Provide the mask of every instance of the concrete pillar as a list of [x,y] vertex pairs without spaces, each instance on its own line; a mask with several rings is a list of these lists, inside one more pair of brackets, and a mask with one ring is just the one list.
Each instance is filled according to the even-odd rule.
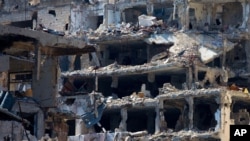
[[161,124],[160,119],[160,109],[163,109],[163,100],[162,102],[161,100],[157,102],[160,103],[156,105],[155,110],[156,114],[155,119],[155,134],[160,133],[160,129],[161,125],[159,124]]
[[185,16],[186,14],[185,19],[185,30],[189,29],[189,25],[190,21],[189,16],[189,11],[190,7],[187,3],[186,5],[186,9]]
[[189,111],[188,115],[189,121],[189,128],[190,130],[193,129],[193,122],[194,108],[194,101],[193,97],[188,97],[186,98],[185,98],[189,106]]
[[122,119],[119,126],[120,131],[127,131],[127,126],[126,122],[128,117],[127,114],[127,108],[122,108],[121,111],[121,119]]
[[186,71],[186,82],[189,89],[191,88],[193,80],[193,75],[192,68],[193,67],[189,66]]
[[231,94],[226,91],[223,91],[221,94],[221,101],[220,105],[221,113],[221,124],[220,137],[221,141],[229,141],[230,135],[229,137],[230,133],[230,127],[231,121],[230,117],[231,109],[232,100],[231,98]]
[[242,13],[243,11],[242,16],[242,21],[243,21],[241,26],[242,28],[246,28],[248,19],[249,17],[248,18],[250,8],[249,10],[249,2],[245,1],[243,2],[241,2],[242,8]]
[[223,53],[222,60],[221,67],[225,67],[226,65],[226,53],[227,43],[227,39],[224,39],[223,44]]
[[199,82],[198,76],[198,72],[199,74],[198,68],[196,64],[193,65],[194,73],[194,80],[195,82]]
[[91,52],[92,60],[95,65],[96,66],[100,67],[100,62],[96,52]]
[[111,87],[114,88],[118,88],[118,78],[119,80],[118,76],[112,76],[112,80]]
[[76,119],[75,122],[75,135],[89,134],[88,133],[88,129],[85,125],[82,119]]
[[155,73],[148,73],[148,82],[153,83],[155,82]]
[[89,55],[87,52],[86,54],[82,54],[80,58],[81,62],[81,69],[85,69],[89,67],[90,64]]
[[37,138],[40,139],[44,136],[45,131],[44,122],[44,114],[42,110],[39,110],[37,114],[36,113],[37,123]]
[[154,8],[154,7],[153,3],[148,3],[147,6],[147,15],[152,16],[153,16]]
[[69,63],[68,67],[69,65],[69,70],[67,71],[73,71],[75,67],[74,62],[75,64],[76,55],[71,55],[67,57],[69,58]]
[[[250,41],[248,40],[247,39],[245,46],[246,57],[247,63],[247,71],[250,72],[250,54],[249,56],[250,50]],[[250,24],[249,26],[250,22],[250,19],[248,18],[247,23],[246,21],[248,30],[249,31],[250,31]],[[250,83],[250,78],[248,78],[248,83]],[[248,12],[248,17],[250,16],[250,12]],[[249,35],[250,37],[250,33],[248,32],[248,37]],[[248,88],[250,88],[249,86]],[[248,4],[249,6],[249,3]]]
[[[250,70],[250,54],[249,56],[250,50],[250,41],[248,40],[247,39],[245,46],[246,57],[247,65],[247,71],[249,74]],[[248,82],[250,83],[250,78],[248,78]],[[250,88],[249,86],[248,88]]]

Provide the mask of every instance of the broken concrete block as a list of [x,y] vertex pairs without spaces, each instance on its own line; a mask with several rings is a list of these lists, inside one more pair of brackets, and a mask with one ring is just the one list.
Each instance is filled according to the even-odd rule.
[[143,27],[147,26],[151,26],[156,24],[156,17],[152,16],[142,15],[138,17],[139,22],[139,26],[145,26]]

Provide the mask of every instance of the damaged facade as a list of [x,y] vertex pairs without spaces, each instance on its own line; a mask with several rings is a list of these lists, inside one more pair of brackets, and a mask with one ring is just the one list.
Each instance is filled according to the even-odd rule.
[[135,141],[229,141],[229,125],[248,125],[250,120],[250,102],[249,93],[250,75],[249,6],[250,2],[246,0],[109,0],[72,0],[1,0],[0,5],[0,32],[1,47],[0,52],[0,113],[0,140],[27,140],[34,141],[38,140],[81,141]]

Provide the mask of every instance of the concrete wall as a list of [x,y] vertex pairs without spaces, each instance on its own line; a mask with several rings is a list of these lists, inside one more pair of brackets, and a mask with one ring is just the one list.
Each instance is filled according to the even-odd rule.
[[34,71],[33,76],[33,81],[32,85],[33,91],[33,97],[40,103],[42,107],[54,107],[55,105],[55,98],[57,91],[57,58],[55,57],[49,57],[45,59],[43,63],[41,63],[40,70],[41,71]]
[[15,137],[13,139],[17,141],[21,141],[22,139],[23,133],[24,131],[21,123],[20,122],[12,121],[2,121],[1,119],[0,124],[0,140],[2,141],[5,139],[3,138],[7,136],[11,136]]
[[[53,7],[48,7],[38,11],[38,24],[42,24],[46,27],[52,29],[60,31],[65,31],[66,24],[69,24],[70,9],[70,5],[65,5],[67,6]],[[52,14],[49,14],[50,13]]]
[[223,13],[222,18],[224,26],[225,25],[229,25],[236,26],[237,24],[241,24],[242,23],[243,15],[242,7],[241,3],[237,2],[233,2],[235,3],[226,3],[223,7]]
[[91,6],[87,5],[72,5],[70,13],[70,23],[71,21],[70,28],[70,32],[75,32],[81,30],[88,30],[90,29],[95,30],[98,26],[97,27],[98,20],[98,16],[103,16],[103,8],[99,6],[101,5],[96,5],[96,7]]

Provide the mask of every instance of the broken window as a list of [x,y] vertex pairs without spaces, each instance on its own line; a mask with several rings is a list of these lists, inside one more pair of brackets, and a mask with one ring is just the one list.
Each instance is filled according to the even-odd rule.
[[143,14],[147,15],[147,13],[146,6],[136,6],[138,7],[129,8],[124,10],[125,16],[123,20],[123,21],[127,23],[131,23],[136,24],[138,21],[138,17]]
[[162,19],[163,21],[167,21],[171,16],[173,13],[173,4],[171,3],[166,3],[168,4],[162,3],[158,4],[154,4],[154,16],[158,18],[156,19]]
[[155,127],[155,114],[154,109],[130,109],[132,110],[128,110],[127,128],[127,130],[132,132],[143,131],[147,130],[150,133],[154,133]]
[[75,120],[67,120],[68,128],[69,128],[68,132],[68,136],[74,136],[75,134]]
[[250,117],[249,113],[250,109],[249,107],[250,105],[250,101],[241,99],[237,99],[237,97],[232,97],[233,104],[232,105],[232,112],[230,116],[231,119],[234,119],[235,125],[248,125],[250,121]]
[[[186,103],[185,99],[177,99],[173,100],[165,100],[164,103],[164,110],[163,108],[164,113],[164,117],[167,124],[167,129],[172,129],[176,131],[179,131],[183,129],[188,127],[188,108],[187,101]],[[165,130],[167,131],[166,128]]]
[[13,26],[23,28],[32,28],[33,26],[33,21],[32,20],[29,20],[25,21],[11,22],[10,25]]
[[48,13],[49,14],[54,15],[52,16],[56,17],[56,11],[54,10],[49,10]]
[[193,119],[194,123],[194,127],[200,130],[205,130],[214,129],[217,124],[217,121],[215,119],[215,115],[216,111],[219,107],[219,106],[216,102],[216,97],[206,97],[202,98],[194,98],[194,115]]
[[[241,25],[243,17],[242,16],[243,10],[242,6],[240,2],[229,2],[231,3],[226,3],[223,5],[222,22],[223,25],[229,26],[237,28]],[[218,26],[219,21],[220,23],[219,18],[216,18],[216,22]]]
[[69,23],[65,24],[65,30],[67,31],[69,28],[69,24],[67,24]]
[[[104,111],[104,112],[101,118],[100,123],[102,126],[103,128],[104,126],[105,130],[113,132],[115,131],[115,128],[119,128],[119,126],[121,119],[121,115],[119,110],[108,110]],[[95,128],[96,132],[100,132],[103,130],[98,126],[96,124]]]

